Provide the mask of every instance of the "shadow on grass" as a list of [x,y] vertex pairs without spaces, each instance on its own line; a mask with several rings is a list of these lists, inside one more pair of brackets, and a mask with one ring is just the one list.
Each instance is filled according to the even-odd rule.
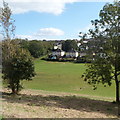
[[33,95],[21,94],[17,96],[14,96],[14,98],[11,94],[4,92],[2,92],[2,96],[3,100],[7,101],[9,103],[21,103],[26,104],[30,106],[41,106],[56,107],[68,109],[72,109],[81,111],[90,112],[94,112],[103,113],[107,115],[113,115],[117,117],[118,109],[118,108],[117,104],[111,102],[98,100],[95,100],[87,98],[80,97],[74,96],[63,96],[47,95],[46,96],[40,95]]

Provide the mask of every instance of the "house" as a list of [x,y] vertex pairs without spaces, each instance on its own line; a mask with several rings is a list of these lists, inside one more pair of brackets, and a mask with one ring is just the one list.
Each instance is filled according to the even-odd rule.
[[80,47],[81,43],[77,43],[77,46]]
[[82,57],[83,57],[87,55],[87,53],[85,52],[81,52],[79,53],[81,58]]
[[66,52],[66,57],[73,57],[77,58],[79,54],[78,53],[76,50],[72,50],[68,52]]
[[60,43],[55,43],[54,46],[54,50],[58,49],[62,49],[62,44]]
[[63,57],[65,55],[65,51],[64,51],[60,49],[56,49],[52,51],[52,56]]

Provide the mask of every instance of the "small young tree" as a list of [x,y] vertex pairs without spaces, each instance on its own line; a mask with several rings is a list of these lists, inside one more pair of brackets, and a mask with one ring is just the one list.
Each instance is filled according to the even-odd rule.
[[[35,75],[34,70],[34,65],[31,57],[29,52],[23,49],[19,48],[18,47],[15,51],[15,53],[12,58],[7,59],[3,61],[3,67],[2,71],[3,75],[3,79],[5,80],[8,85],[8,89],[9,88],[11,89],[13,94],[17,94],[21,89],[22,87],[20,83],[21,80],[31,80],[31,78]],[[14,45],[13,46],[14,48]],[[3,52],[4,54],[4,51]]]
[[97,53],[96,53],[94,61],[89,65],[88,64],[88,68],[83,76],[85,81],[86,81],[90,84],[93,84],[94,88],[96,88],[96,84],[101,83],[102,83],[106,86],[105,84],[111,85],[113,80],[115,81],[116,89],[116,102],[120,102],[120,63],[120,1],[116,2],[112,3],[114,4],[106,4],[100,12],[99,17],[100,17],[99,21],[98,19],[91,22],[93,23],[94,29],[90,29],[88,34],[92,36],[90,37],[101,42],[99,42]]
[[12,40],[11,39],[14,34],[15,27],[14,26],[14,21],[11,17],[12,13],[11,14],[11,10],[6,2],[3,2],[3,8],[1,9],[2,11],[0,17],[0,22],[2,29],[2,33],[4,37],[4,39],[2,43],[2,67],[3,79],[8,82],[5,83],[7,83],[9,88],[12,89],[12,93],[15,94],[17,94],[21,88],[22,87],[20,83],[21,80],[31,80],[34,75],[35,75],[34,70],[34,65],[32,59],[32,58],[29,53],[29,52],[21,48],[20,47],[18,41]]

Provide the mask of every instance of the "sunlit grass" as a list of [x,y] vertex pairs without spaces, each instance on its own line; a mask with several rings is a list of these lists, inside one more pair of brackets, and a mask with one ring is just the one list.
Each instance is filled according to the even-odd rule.
[[114,98],[115,96],[115,87],[113,82],[112,86],[103,87],[103,85],[98,85],[98,89],[97,90],[93,90],[92,87],[82,80],[81,76],[85,71],[86,67],[85,64],[80,64],[65,62],[49,62],[40,60],[36,59],[38,60],[35,60],[35,70],[37,75],[34,77],[32,81],[26,82],[28,81],[24,81],[24,87],[29,89],[46,90],[44,91],[66,92],[82,94],[97,96],[112,97]]

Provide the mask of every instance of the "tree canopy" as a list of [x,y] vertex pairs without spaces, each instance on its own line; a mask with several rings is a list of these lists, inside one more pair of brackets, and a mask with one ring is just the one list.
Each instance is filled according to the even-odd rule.
[[96,40],[100,44],[97,44],[97,53],[94,49],[92,50],[96,52],[94,61],[92,61],[92,63],[88,65],[88,68],[83,76],[85,81],[86,81],[90,84],[93,84],[95,90],[96,88],[98,83],[100,83],[104,84],[105,87],[107,83],[110,86],[113,82],[112,83],[113,79],[115,81],[116,89],[116,101],[119,102],[120,100],[119,95],[120,87],[119,89],[120,79],[120,39],[120,2],[115,2],[112,4],[107,3],[100,12],[99,15],[99,19],[93,20],[91,21],[93,26],[94,26],[94,29],[90,29],[87,35],[89,35],[91,38]]
[[17,39],[21,42],[19,43],[21,47],[22,48],[27,49],[31,54],[34,58],[38,58],[42,56],[47,55],[50,51],[51,53],[51,51],[53,48],[54,41],[47,41],[35,40],[27,41],[29,40]]
[[2,11],[0,15],[0,23],[2,30],[2,34],[4,37],[4,39],[2,43],[2,70],[3,76],[2,76],[4,80],[5,80],[8,85],[8,86],[12,91],[13,94],[18,93],[22,86],[21,87],[20,81],[23,80],[31,80],[34,76],[35,74],[34,69],[34,65],[31,57],[29,52],[26,50],[20,47],[19,42],[18,40],[13,40],[11,39],[14,34],[15,27],[14,25],[14,21],[11,17],[12,13],[11,10],[6,2],[3,1],[3,8],[1,9]]
[[77,42],[74,40],[68,40],[64,41],[62,45],[62,49],[67,52],[73,50],[77,50],[78,49]]

